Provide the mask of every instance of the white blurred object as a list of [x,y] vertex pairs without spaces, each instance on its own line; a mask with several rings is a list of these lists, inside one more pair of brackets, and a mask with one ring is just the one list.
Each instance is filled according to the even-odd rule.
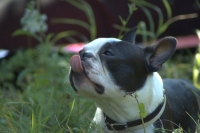
[[0,59],[6,57],[8,55],[9,51],[10,50],[6,50],[0,49]]

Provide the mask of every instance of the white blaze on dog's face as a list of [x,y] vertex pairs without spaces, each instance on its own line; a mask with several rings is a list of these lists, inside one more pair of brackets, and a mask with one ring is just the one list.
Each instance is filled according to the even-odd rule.
[[84,68],[84,72],[78,73],[73,72],[73,76],[72,78],[74,86],[77,90],[76,90],[78,94],[88,97],[93,98],[91,97],[96,97],[96,95],[106,95],[113,94],[113,92],[117,91],[121,91],[119,86],[114,83],[112,76],[111,77],[109,70],[105,67],[107,66],[103,60],[112,53],[108,51],[109,46],[113,43],[120,42],[121,40],[114,38],[99,38],[89,43],[79,52],[80,54],[82,67]]
[[92,90],[88,90],[93,92],[93,94],[97,93],[99,96],[99,94],[104,95],[114,93],[111,91],[114,91],[119,90],[119,86],[115,85],[113,80],[111,76],[109,71],[107,70],[105,62],[103,62],[104,59],[106,54],[106,50],[103,50],[102,52],[102,48],[107,47],[110,43],[114,43],[120,41],[120,40],[113,38],[99,38],[87,44],[81,52],[80,50],[80,54],[82,61],[83,59],[82,64],[84,68],[86,74],[90,81],[94,86],[93,91]]

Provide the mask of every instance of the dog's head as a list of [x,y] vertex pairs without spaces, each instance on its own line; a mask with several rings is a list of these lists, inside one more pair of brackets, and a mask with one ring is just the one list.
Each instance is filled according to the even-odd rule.
[[162,39],[154,45],[143,48],[139,47],[135,44],[135,33],[137,28],[135,28],[130,31],[124,35],[124,36],[121,40],[114,38],[102,38],[96,39],[85,46],[79,53],[79,55],[76,55],[71,58],[70,80],[71,84],[75,91],[79,94],[90,98],[95,99],[99,97],[109,98],[113,97],[124,96],[128,92],[134,92],[141,89],[145,82],[148,75],[160,70],[164,62],[171,57],[175,50],[176,44],[176,39],[172,37],[167,37]]

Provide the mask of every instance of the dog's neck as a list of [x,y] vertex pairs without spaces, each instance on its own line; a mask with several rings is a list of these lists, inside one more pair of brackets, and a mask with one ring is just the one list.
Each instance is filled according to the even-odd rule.
[[[139,114],[138,104],[134,96],[129,95],[125,95],[126,93],[124,92],[124,96],[122,93],[121,97],[115,97],[115,100],[113,96],[111,99],[96,99],[95,102],[100,109],[108,116],[112,119],[118,122],[125,122],[132,121],[138,119],[140,119]],[[154,72],[154,73],[149,75],[143,87],[141,88],[136,92],[138,96],[137,98],[139,102],[139,103],[143,103],[145,105],[145,109],[147,113],[147,115],[153,112],[163,100],[163,85],[162,80],[158,73]]]

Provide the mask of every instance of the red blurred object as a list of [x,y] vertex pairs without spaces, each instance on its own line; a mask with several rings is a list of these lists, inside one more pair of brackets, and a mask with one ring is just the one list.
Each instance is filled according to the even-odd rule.
[[85,44],[86,43],[76,43],[74,44],[70,44],[66,45],[63,49],[64,52],[73,53],[77,53],[81,50],[82,50]]
[[[198,46],[199,42],[199,40],[197,36],[195,35],[189,35],[187,36],[180,36],[176,37],[177,41],[178,41],[176,49],[192,48],[194,48]],[[73,53],[77,53],[81,50],[82,50],[84,46],[87,43],[76,43],[74,44],[70,44],[66,45],[63,49],[64,52]]]
[[197,36],[195,35],[189,35],[187,36],[180,36],[176,37],[177,41],[178,41],[176,49],[193,48],[196,48],[198,46],[199,42],[199,40]]

